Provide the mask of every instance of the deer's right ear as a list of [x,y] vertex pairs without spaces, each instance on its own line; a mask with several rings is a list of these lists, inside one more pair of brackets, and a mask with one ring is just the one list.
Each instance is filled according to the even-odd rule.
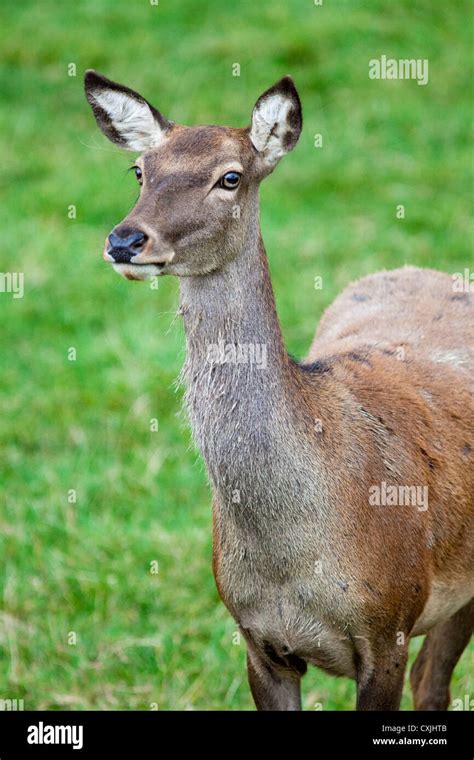
[[166,132],[173,124],[167,119],[140,95],[131,89],[114,82],[106,78],[93,70],[87,70],[85,76],[85,93],[94,113],[98,126],[111,141],[128,150],[141,152],[149,148],[158,146],[165,138]]

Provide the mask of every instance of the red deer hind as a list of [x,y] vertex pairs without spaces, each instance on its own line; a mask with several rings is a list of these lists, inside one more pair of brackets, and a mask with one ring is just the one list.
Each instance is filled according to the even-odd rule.
[[133,281],[167,273],[180,277],[180,310],[185,324],[187,356],[183,373],[190,424],[212,481],[214,538],[213,568],[219,593],[247,641],[249,687],[259,710],[301,710],[300,682],[308,663],[357,681],[357,709],[399,709],[410,637],[427,634],[410,676],[417,709],[447,709],[451,674],[469,639],[473,627],[474,541],[474,319],[471,293],[454,293],[448,274],[410,267],[371,275],[349,286],[324,313],[307,359],[300,364],[285,352],[259,222],[259,184],[298,140],[302,126],[301,103],[291,77],[285,77],[258,98],[249,127],[181,126],[168,120],[136,92],[88,70],[85,80],[86,95],[101,130],[120,147],[140,153],[134,169],[142,191],[135,207],[108,236],[103,256],[119,274]]

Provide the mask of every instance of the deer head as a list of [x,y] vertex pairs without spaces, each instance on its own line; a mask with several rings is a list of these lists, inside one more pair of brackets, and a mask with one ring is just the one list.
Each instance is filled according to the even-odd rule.
[[287,75],[259,97],[253,110],[250,127],[240,129],[218,126],[180,126],[167,119],[137,92],[111,81],[90,69],[85,76],[85,91],[99,127],[110,140],[125,149],[140,153],[133,167],[141,190],[136,205],[124,220],[112,230],[106,241],[103,256],[125,278],[137,280],[163,274],[184,276],[203,275],[217,270],[240,254],[249,220],[258,215],[258,187],[261,180],[272,171],[282,156],[293,148],[299,137],[302,125],[301,104],[292,79]]

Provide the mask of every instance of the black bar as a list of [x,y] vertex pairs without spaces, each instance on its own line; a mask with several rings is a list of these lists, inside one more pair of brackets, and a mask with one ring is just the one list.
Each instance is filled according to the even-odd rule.
[[[224,712],[46,712],[0,712],[0,760],[14,760],[25,757],[128,757],[136,758],[169,757],[186,750],[195,753],[202,751],[223,757],[237,753],[242,758],[258,749],[266,751],[288,749],[291,754],[331,760],[332,750],[339,756],[346,752],[348,758],[355,752],[361,753],[361,757],[404,757],[473,759],[473,716],[471,712],[397,713],[317,712],[289,713]],[[46,744],[50,738],[71,741],[79,747],[76,751],[71,744]],[[28,743],[28,737],[32,740],[43,740],[43,744]],[[66,727],[56,733],[56,726]]]

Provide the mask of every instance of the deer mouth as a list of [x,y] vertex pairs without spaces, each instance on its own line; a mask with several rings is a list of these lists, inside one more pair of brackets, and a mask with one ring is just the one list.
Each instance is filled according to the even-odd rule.
[[119,263],[113,262],[112,265],[113,269],[121,276],[129,280],[143,281],[153,277],[161,275],[165,266],[165,262],[129,263]]

